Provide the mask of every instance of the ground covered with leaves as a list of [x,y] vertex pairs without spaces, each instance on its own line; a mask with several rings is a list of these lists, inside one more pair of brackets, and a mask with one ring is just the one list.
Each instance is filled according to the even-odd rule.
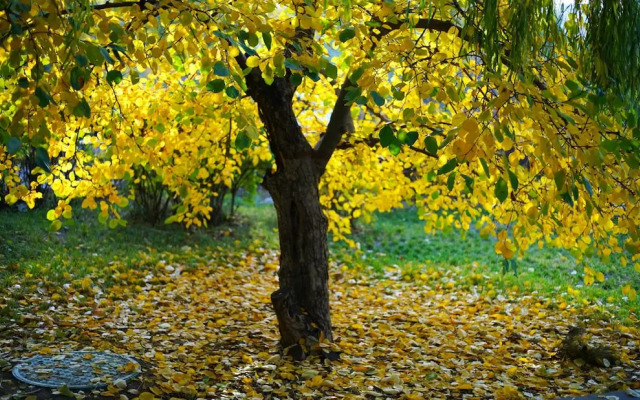
[[[498,399],[549,398],[640,387],[640,333],[637,327],[616,323],[601,306],[576,306],[560,297],[554,298],[514,290],[496,291],[490,288],[481,274],[458,275],[455,268],[427,268],[409,278],[397,268],[387,268],[383,278],[337,263],[331,266],[332,310],[336,344],[342,353],[338,362],[311,358],[296,364],[279,353],[276,319],[270,304],[270,293],[277,288],[277,251],[263,248],[257,243],[242,250],[203,253],[186,246],[169,252],[139,252],[136,262],[114,261],[100,271],[60,286],[43,280],[26,289],[10,288],[0,298],[0,306],[20,311],[13,316],[4,316],[0,328],[0,353],[5,373],[0,389],[5,398],[45,398],[53,392],[22,386],[8,380],[7,372],[19,359],[36,354],[48,354],[89,348],[128,354],[141,362],[142,374],[127,386],[110,384],[106,389],[80,394],[89,398],[153,399],[188,398],[253,399],[346,398],[359,399],[382,398],[494,398]],[[559,353],[571,325],[584,327],[589,346],[606,345],[615,351],[619,362],[606,367],[591,366],[582,360],[564,360]],[[104,284],[107,275],[110,281],[107,289]]]

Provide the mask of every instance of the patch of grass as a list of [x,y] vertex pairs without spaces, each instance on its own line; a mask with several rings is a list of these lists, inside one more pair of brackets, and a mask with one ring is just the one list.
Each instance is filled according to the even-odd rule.
[[140,253],[158,254],[164,252],[177,253],[181,248],[195,255],[210,254],[234,247],[245,247],[250,243],[270,247],[277,245],[277,238],[273,231],[275,226],[275,213],[267,211],[272,205],[259,204],[240,207],[241,213],[228,224],[201,229],[189,230],[177,225],[166,225],[153,226],[142,223],[130,223],[125,227],[111,229],[98,223],[96,215],[80,209],[70,225],[64,226],[59,232],[50,232],[45,209],[22,212],[0,211],[0,290],[8,288],[26,276],[46,280],[52,284],[62,284],[72,279],[80,278],[106,268],[115,262],[131,264],[140,257]]
[[[109,287],[115,271],[123,272],[144,263],[151,264],[165,258],[166,253],[177,254],[182,264],[195,268],[201,265],[202,259],[231,257],[240,250],[251,247],[278,248],[274,205],[243,199],[238,214],[229,224],[189,231],[177,225],[153,226],[137,223],[113,230],[99,224],[94,213],[79,210],[73,223],[58,232],[50,232],[45,209],[21,213],[0,211],[0,291],[11,289],[14,299],[34,290],[34,286],[26,287],[25,282],[54,287],[89,276],[101,278],[101,286]],[[623,319],[638,312],[638,300],[632,302],[622,295],[620,288],[627,283],[640,290],[640,276],[631,266],[621,267],[614,258],[608,262],[590,258],[589,266],[605,274],[606,281],[589,286],[583,285],[583,267],[568,252],[552,248],[532,248],[518,261],[517,276],[511,270],[504,274],[501,257],[494,253],[494,241],[482,239],[474,230],[462,234],[455,230],[429,235],[424,234],[423,225],[412,208],[376,215],[375,221],[368,225],[359,224],[353,237],[360,249],[352,249],[342,242],[330,243],[330,256],[339,263],[368,270],[381,277],[393,266],[409,280],[419,280],[425,277],[438,275],[457,285],[473,286],[490,294],[506,290],[537,292],[546,297],[560,295],[569,303],[597,302]],[[568,287],[578,290],[569,295]]]
[[[434,268],[442,272],[454,269],[460,281],[490,290],[494,288],[500,290],[507,288],[530,292],[537,292],[545,296],[565,295],[568,301],[579,303],[590,302],[600,303],[623,319],[633,314],[637,315],[640,305],[638,299],[631,301],[622,294],[620,288],[627,284],[640,290],[640,276],[631,265],[622,266],[616,256],[606,262],[594,257],[587,259],[588,266],[605,274],[606,280],[589,286],[583,284],[584,265],[580,263],[568,252],[561,249],[546,247],[540,248],[532,247],[517,262],[516,270],[504,271],[502,258],[494,252],[494,240],[484,239],[475,231],[461,232],[455,229],[430,235],[425,235],[423,222],[419,220],[414,209],[408,208],[387,213],[376,214],[373,222],[368,225],[359,224],[353,238],[360,248],[355,250],[342,243],[335,243],[331,246],[333,255],[338,261],[349,265],[369,267],[375,274],[382,275],[389,266],[395,265],[403,270],[408,279],[414,279],[415,275]],[[568,293],[570,286],[573,294]]]

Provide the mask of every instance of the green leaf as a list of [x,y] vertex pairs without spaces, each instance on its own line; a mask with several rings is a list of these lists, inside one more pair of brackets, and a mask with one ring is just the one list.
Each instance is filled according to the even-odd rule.
[[450,192],[453,188],[455,184],[455,182],[456,172],[452,172],[448,177],[447,182],[447,187]]
[[589,196],[593,196],[593,190],[592,186],[586,177],[582,176],[583,183],[585,187],[585,188],[589,194]]
[[46,123],[44,122],[42,122],[38,130],[38,134],[37,136],[38,138],[47,139],[51,137],[51,133],[48,128]]
[[350,76],[349,79],[351,83],[355,85],[360,78],[363,74],[365,70],[364,69],[363,67],[360,67],[354,71],[353,72]]
[[418,132],[414,131],[407,132],[403,140],[406,145],[411,146],[417,141],[418,137]]
[[39,106],[43,108],[49,105],[51,98],[49,94],[43,89],[41,87],[37,87],[35,90],[35,96],[38,98],[39,102]]
[[213,91],[211,92],[218,93],[225,89],[225,84],[224,80],[220,79],[216,79],[207,83],[206,88],[209,91]]
[[225,89],[225,91],[226,95],[231,98],[237,98],[239,95],[240,94],[238,90],[233,86],[230,86]]
[[285,67],[289,69],[294,70],[303,71],[304,67],[301,65],[299,61],[290,58],[286,58],[284,63]]
[[110,229],[115,229],[118,225],[118,220],[116,219],[110,219],[108,225]]
[[507,199],[509,191],[508,190],[508,186],[506,181],[501,177],[500,177],[498,181],[497,180],[496,185],[494,189],[494,193],[496,197],[502,203]]
[[236,137],[235,142],[235,146],[238,151],[241,151],[250,147],[252,142],[252,139],[243,131],[241,131]]
[[443,175],[448,173],[454,170],[457,165],[457,158],[453,158],[450,160],[444,165],[438,169],[437,174],[438,175]]
[[299,74],[295,73],[290,75],[290,82],[293,86],[297,86],[301,84],[303,79],[303,76]]
[[374,102],[377,106],[382,107],[385,103],[385,99],[379,93],[375,91],[371,91],[370,94]]
[[395,140],[389,144],[388,148],[390,152],[393,156],[397,156],[400,153],[401,149],[401,145],[399,141],[397,140]]
[[389,145],[397,140],[390,125],[386,125],[380,130],[379,135],[380,139],[380,143],[382,147],[388,147]]
[[77,117],[83,117],[90,118],[91,114],[91,110],[89,106],[89,105],[85,99],[81,99],[77,105],[75,106],[73,110],[73,114]]
[[317,82],[320,80],[320,75],[319,77],[318,73],[307,70],[306,72],[305,70],[305,75],[311,79],[312,81]]
[[580,89],[580,85],[576,82],[572,80],[567,80],[565,83],[566,87],[570,89],[571,92],[578,92]]
[[574,205],[574,201],[570,193],[568,191],[563,193],[559,196],[571,207],[575,206]]
[[115,60],[111,57],[109,52],[106,48],[100,47],[99,46],[99,51],[104,59],[106,61],[110,64],[115,64]]
[[392,94],[394,98],[394,99],[399,100],[403,100],[405,96],[404,92],[397,90],[395,89],[396,88],[392,89]]
[[355,37],[356,33],[355,28],[351,27],[345,29],[340,32],[339,36],[339,40],[344,43],[345,42]]
[[425,138],[424,142],[426,151],[430,154],[435,156],[437,154],[438,146],[437,140],[434,136],[429,136]]
[[465,181],[465,183],[469,191],[469,192],[473,192],[474,183],[474,179],[469,176],[465,175],[466,174],[461,174]]
[[412,119],[415,115],[415,110],[412,108],[404,108],[403,111],[403,118],[404,120],[408,120]]
[[554,175],[554,180],[558,191],[562,191],[563,190],[566,178],[566,172],[563,170],[558,170]]
[[482,158],[480,158],[480,161],[486,176],[489,177],[490,175],[490,171],[487,162]]
[[335,79],[337,79],[338,73],[337,67],[334,65],[330,63],[327,63],[327,65],[325,68],[325,75],[330,78]]
[[85,71],[81,68],[76,66],[71,70],[70,75],[70,83],[73,89],[77,91],[81,90],[85,83],[86,77]]
[[[62,226],[62,222],[61,221],[56,219],[57,220],[52,221],[50,225],[49,230],[52,232],[58,231]],[[67,390],[69,390],[68,387]],[[65,387],[66,389],[66,386]]]
[[593,213],[593,206],[591,202],[587,200],[586,203],[586,209],[587,215],[590,219]]
[[102,65],[104,62],[104,58],[101,51],[100,52],[100,48],[92,44],[87,44],[86,51],[87,56],[90,62],[95,65]]
[[107,73],[107,82],[110,84],[114,84],[112,83],[118,84],[122,81],[123,77],[121,72],[117,70],[112,70]]
[[247,40],[248,44],[252,47],[254,47],[258,45],[259,43],[259,39],[256,33],[250,32]]
[[228,68],[221,61],[217,61],[214,65],[213,69],[214,73],[215,74],[222,77],[230,76],[230,72]]
[[619,145],[617,141],[611,140],[606,140],[602,141],[600,146],[604,149],[609,152],[617,152],[619,148]]
[[6,148],[7,146],[7,151],[10,155],[14,155],[15,154],[19,151],[22,146],[22,143],[20,139],[16,137],[11,137],[8,142]]
[[86,56],[82,54],[77,54],[75,58],[78,65],[78,66],[83,67],[87,65],[88,65],[88,60]]
[[510,265],[509,260],[505,258],[503,258],[502,260],[503,270],[502,268],[502,273],[503,275],[507,273],[509,273],[508,272]]
[[24,77],[22,77],[18,79],[18,86],[24,89],[28,88],[29,86],[29,82],[28,78]]
[[50,173],[51,171],[50,166],[51,168],[49,156],[47,150],[41,147],[37,147],[35,151],[35,160],[36,166],[42,168],[45,172]]
[[272,38],[269,32],[263,32],[262,35],[263,41],[268,50],[271,50],[272,42]]
[[513,191],[515,192],[518,188],[518,180],[517,175],[513,172],[509,170],[508,173],[509,178],[512,190]]

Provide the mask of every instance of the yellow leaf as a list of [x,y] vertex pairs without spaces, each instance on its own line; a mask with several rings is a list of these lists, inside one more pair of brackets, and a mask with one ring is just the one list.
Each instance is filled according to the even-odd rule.
[[634,266],[634,270],[639,273],[640,273],[640,263],[635,263]]
[[324,381],[322,376],[321,375],[317,375],[312,378],[312,379],[307,381],[306,384],[306,386],[311,387],[317,387],[322,385],[323,381]]
[[479,129],[477,121],[475,118],[471,118],[464,121],[462,125],[462,128],[466,131],[472,134],[475,134],[479,132]]
[[260,59],[256,56],[251,56],[247,58],[246,63],[247,66],[252,68],[257,67],[260,63]]
[[635,289],[631,288],[630,289],[628,294],[629,300],[634,301],[637,297],[637,293]]
[[583,280],[584,280],[585,285],[589,286],[593,284],[595,280],[593,275],[585,275]]
[[459,385],[456,387],[460,390],[472,390],[473,388],[473,386],[472,385],[468,383],[464,383],[464,384]]
[[155,397],[152,393],[148,392],[144,392],[140,394],[139,399],[140,400],[154,400],[155,398]]
[[197,177],[199,179],[207,179],[209,176],[209,172],[204,168],[200,168],[198,172]]
[[605,281],[605,277],[603,273],[601,272],[597,272],[596,275],[596,280],[599,282],[603,282]]
[[56,219],[57,218],[56,213],[54,209],[48,210],[46,218],[50,221],[52,221]]

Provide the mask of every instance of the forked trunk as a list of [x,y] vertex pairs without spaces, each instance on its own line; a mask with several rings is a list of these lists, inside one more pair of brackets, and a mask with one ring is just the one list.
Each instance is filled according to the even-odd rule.
[[327,222],[319,201],[318,186],[320,174],[312,158],[301,158],[294,160],[290,160],[286,167],[265,178],[264,185],[272,196],[277,213],[280,245],[281,251],[279,277],[280,288],[272,294],[271,298],[278,320],[282,344],[295,359],[303,359],[316,345],[321,338],[332,339],[329,305],[328,276]]
[[[318,342],[323,339],[332,340],[329,304],[328,279],[327,221],[319,201],[318,185],[326,163],[310,145],[299,126],[292,104],[295,87],[290,82],[290,77],[276,78],[269,86],[264,82],[258,69],[254,69],[246,76],[249,95],[257,102],[260,118],[264,125],[277,168],[275,173],[267,174],[263,183],[273,199],[278,219],[280,250],[279,288],[271,297],[278,321],[282,345],[296,360],[304,359],[309,352],[319,351]],[[337,354],[327,353],[330,358]]]

